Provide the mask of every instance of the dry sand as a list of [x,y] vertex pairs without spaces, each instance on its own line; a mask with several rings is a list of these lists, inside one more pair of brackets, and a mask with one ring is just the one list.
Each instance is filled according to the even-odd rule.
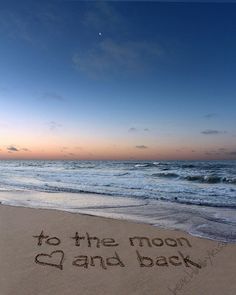
[[128,294],[169,295],[173,294],[200,295],[236,295],[236,245],[221,243],[191,236],[180,231],[165,230],[148,225],[131,222],[56,211],[5,206],[0,205],[0,295],[74,295],[99,294],[106,295],[117,294],[124,295]]

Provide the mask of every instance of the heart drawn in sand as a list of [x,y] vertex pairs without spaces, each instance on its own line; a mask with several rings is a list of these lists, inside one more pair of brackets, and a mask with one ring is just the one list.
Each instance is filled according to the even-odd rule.
[[61,250],[57,250],[52,252],[50,253],[52,254],[46,254],[42,253],[37,255],[35,258],[35,262],[38,264],[52,266],[58,268],[62,270],[63,268],[64,252]]

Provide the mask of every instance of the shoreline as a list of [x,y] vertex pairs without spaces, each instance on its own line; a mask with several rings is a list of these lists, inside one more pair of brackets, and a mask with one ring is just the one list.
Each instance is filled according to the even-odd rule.
[[163,295],[174,294],[192,295],[199,294],[235,294],[236,286],[234,277],[236,270],[236,245],[195,237],[179,230],[169,230],[142,223],[80,214],[73,214],[63,211],[48,209],[37,209],[9,206],[0,204],[0,256],[1,260],[0,277],[0,293],[6,295],[20,295],[24,294],[37,295],[59,294],[63,295],[86,294],[116,294],[120,295],[141,294],[159,294]]
[[183,233],[192,237],[219,243],[229,244],[236,245],[236,241],[231,241],[219,240],[209,237],[193,234],[192,233],[185,230],[180,229],[176,228],[170,228],[150,223],[141,220],[124,218],[118,217],[116,218],[111,216],[97,215],[90,213],[79,212],[67,210],[64,210],[60,208],[54,208],[34,207],[30,207],[17,205],[13,205],[3,204],[0,201],[0,208],[3,207],[23,208],[25,209],[40,210],[52,211],[82,216],[93,217],[100,219],[104,219],[108,221],[110,220],[113,221],[118,221],[125,222],[137,225],[147,225],[156,228],[160,230],[164,230],[176,232]]
[[232,243],[236,243],[236,225],[235,210],[227,208],[218,208],[203,206],[181,204],[159,200],[147,200],[116,196],[112,196],[100,194],[72,193],[59,192],[55,193],[23,191],[18,191],[14,192],[0,192],[0,204],[20,207],[42,209],[53,209],[65,212],[85,214],[93,216],[99,216],[114,219],[131,221],[137,223],[141,223],[150,224],[164,229],[177,230],[183,231],[193,236],[200,237],[212,240]]

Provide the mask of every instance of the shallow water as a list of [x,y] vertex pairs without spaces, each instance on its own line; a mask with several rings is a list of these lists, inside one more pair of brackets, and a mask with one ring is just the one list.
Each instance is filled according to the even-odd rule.
[[123,162],[113,161],[0,161],[0,197],[0,201],[5,204],[34,207],[52,208],[74,212],[79,212],[116,218],[122,218],[155,224],[160,226],[185,230],[196,235],[227,241],[236,241],[236,161],[164,161],[160,162],[148,161],[127,161]]

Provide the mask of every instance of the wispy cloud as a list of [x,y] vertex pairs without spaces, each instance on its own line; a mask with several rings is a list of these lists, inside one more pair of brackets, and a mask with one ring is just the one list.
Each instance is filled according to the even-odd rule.
[[11,152],[18,152],[21,150],[14,146],[10,146],[6,148],[8,149],[7,150]]
[[219,148],[215,150],[209,150],[205,151],[205,155],[212,156],[219,156],[223,157],[221,156],[227,157],[225,158],[231,157],[231,158],[236,156],[236,150],[231,151],[227,151],[229,150],[225,148]]
[[225,131],[223,131],[211,129],[207,129],[201,132],[201,133],[205,135],[216,135],[228,133]]
[[138,131],[137,128],[133,127],[132,127],[128,129],[129,130],[127,131],[132,133],[133,132],[137,132]]
[[96,78],[103,77],[108,74],[115,74],[120,73],[121,70],[124,73],[130,72],[137,73],[140,69],[142,73],[147,67],[152,65],[154,59],[158,59],[161,55],[162,51],[159,45],[144,41],[129,41],[117,42],[110,39],[104,39],[94,47],[88,50],[74,54],[72,59],[73,63],[78,70],[85,73],[91,77]]
[[[31,2],[26,5],[23,2],[20,9],[14,9],[13,5],[11,9],[0,9],[0,32],[5,34],[12,38],[21,40],[31,44],[38,45],[45,47],[45,41],[44,43],[45,34],[50,35],[54,35],[61,31],[58,29],[62,23],[58,15],[55,10],[55,6],[51,5],[47,3],[44,4],[35,2]],[[37,31],[37,36],[35,34]]]
[[26,152],[30,152],[31,151],[27,148],[22,148],[21,150]]
[[232,151],[232,152],[227,153],[232,156],[236,156],[236,151]]
[[219,151],[217,150],[216,150],[209,150],[205,152],[205,155],[212,156],[219,156],[223,154]]
[[21,148],[14,145],[11,145],[6,148],[8,152],[18,152],[22,151],[26,152],[30,152],[31,151],[27,148]]
[[106,29],[106,31],[110,31],[113,27],[114,26],[121,25],[122,23],[123,18],[111,3],[100,1],[97,2],[93,2],[91,6],[90,4],[87,8],[88,8],[85,12],[82,20],[82,24],[86,26],[86,27],[93,28],[96,30],[101,30]]
[[207,113],[209,114],[205,114],[203,117],[207,119],[210,119],[215,118],[219,116],[217,113]]
[[49,127],[50,131],[54,131],[61,127],[62,127],[62,125],[54,121],[51,121],[47,123],[48,127]]
[[2,32],[6,32],[10,37],[19,38],[25,41],[30,42],[32,41],[32,37],[30,33],[30,25],[26,18],[18,12],[11,11],[7,10],[1,10],[0,15],[0,29]]
[[[82,23],[85,27],[85,29],[90,31],[94,30],[98,34],[101,32],[99,39],[101,41],[92,44],[90,48],[81,49],[73,54],[72,61],[76,69],[92,78],[102,78],[117,74],[118,75],[121,70],[123,74],[134,73],[144,72],[148,68],[153,65],[153,61],[159,59],[163,52],[163,50],[160,45],[154,42],[144,40],[138,41],[127,37],[128,32],[126,28],[130,26],[128,19],[124,19],[122,15],[114,4],[102,1],[87,3],[87,8],[82,19]],[[126,39],[120,40],[114,38],[116,36],[126,36]],[[113,36],[112,40],[106,36]]]
[[226,152],[227,149],[225,148],[218,148],[218,151],[222,152]]
[[149,147],[145,145],[137,145],[136,148],[139,149],[147,149]]
[[63,101],[64,99],[65,98],[61,95],[55,92],[44,92],[42,96],[42,99],[45,100],[50,100],[59,101]]

